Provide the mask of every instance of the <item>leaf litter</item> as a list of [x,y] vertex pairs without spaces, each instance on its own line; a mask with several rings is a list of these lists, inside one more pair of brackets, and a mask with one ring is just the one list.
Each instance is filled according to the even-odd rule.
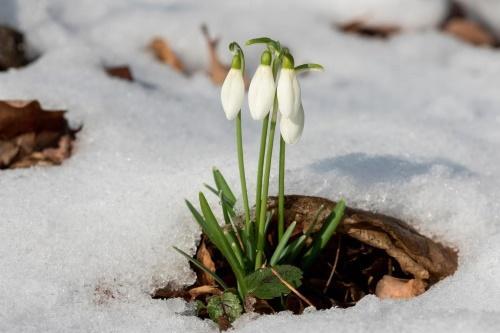
[[[244,309],[248,312],[267,314],[288,310],[300,315],[310,305],[317,309],[325,309],[333,307],[351,307],[366,295],[373,294],[381,298],[407,299],[417,296],[442,279],[454,273],[457,267],[457,252],[423,235],[402,220],[382,214],[346,207],[345,214],[335,234],[329,242],[326,248],[303,276],[301,272],[288,272],[286,267],[279,269],[278,275],[274,274],[271,267],[259,270],[246,278],[250,288],[260,289],[245,300]],[[305,231],[312,232],[319,230],[336,202],[324,198],[298,195],[285,196],[285,224],[297,223],[292,239],[298,237]],[[153,293],[152,298],[169,298],[180,297],[188,301],[195,300],[201,304],[207,304],[215,293],[219,298],[224,292],[209,279],[206,273],[192,266],[197,275],[197,281],[191,286],[182,289],[172,285],[157,290]],[[229,266],[217,249],[203,234],[196,255],[197,259],[212,267],[228,286],[237,286]],[[277,246],[277,198],[271,196],[267,208],[274,213],[270,227],[270,248]],[[278,289],[271,279],[278,279],[282,275],[287,277],[283,280],[293,283],[298,293],[292,292],[282,283]],[[227,318],[216,320],[219,324],[220,329],[227,329],[232,321]],[[202,318],[210,317],[206,311],[198,311],[197,315]],[[278,296],[286,292],[281,302]],[[206,290],[206,293],[198,293],[197,290]]]
[[44,110],[38,101],[0,101],[0,169],[6,169],[25,168],[37,165],[58,165],[71,156],[76,133],[81,129],[72,129],[64,116],[66,111],[58,110]]

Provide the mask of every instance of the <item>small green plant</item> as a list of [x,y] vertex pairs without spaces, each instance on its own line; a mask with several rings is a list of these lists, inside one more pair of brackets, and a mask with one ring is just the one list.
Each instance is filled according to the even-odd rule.
[[[286,295],[300,286],[303,273],[314,261],[333,235],[343,215],[345,204],[341,200],[325,220],[319,231],[313,232],[313,225],[299,235],[291,238],[297,222],[285,225],[284,195],[285,189],[285,145],[296,143],[301,136],[304,125],[304,113],[297,73],[306,70],[322,70],[322,66],[315,64],[305,64],[295,67],[293,55],[277,41],[265,37],[248,40],[247,45],[259,44],[265,46],[260,63],[251,81],[248,94],[249,108],[252,118],[262,122],[262,129],[256,181],[255,214],[251,214],[247,190],[242,139],[242,129],[241,108],[244,100],[245,88],[243,76],[245,65],[243,50],[235,41],[228,48],[233,54],[232,65],[222,86],[221,95],[222,106],[228,120],[235,120],[237,154],[244,214],[240,214],[235,209],[237,198],[220,171],[213,168],[214,186],[205,185],[208,190],[219,198],[224,224],[220,225],[203,192],[199,192],[199,209],[187,200],[186,205],[203,232],[228,262],[237,282],[237,286],[228,286],[216,273],[211,271],[198,261],[179,249],[175,248],[196,266],[212,276],[224,291],[221,295],[210,297],[207,307],[211,318],[215,321],[222,315],[231,322],[241,314],[243,305],[248,297],[271,299]],[[268,193],[274,141],[278,115],[280,127],[278,218],[277,228],[278,244],[273,250],[266,243],[270,223],[273,212],[268,211]],[[316,213],[316,221],[320,212]]]

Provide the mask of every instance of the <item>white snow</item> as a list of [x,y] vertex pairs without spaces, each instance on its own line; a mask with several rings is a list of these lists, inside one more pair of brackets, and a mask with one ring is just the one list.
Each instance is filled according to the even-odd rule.
[[[173,244],[192,251],[199,232],[183,203],[183,198],[195,199],[204,182],[210,181],[211,166],[217,165],[238,189],[232,124],[225,119],[219,100],[219,91],[202,72],[207,62],[207,50],[199,28],[205,21],[213,33],[222,36],[220,54],[227,61],[230,57],[225,44],[267,34],[281,40],[293,50],[297,62],[315,61],[324,65],[327,71],[300,77],[306,121],[303,139],[287,151],[287,192],[320,195],[334,199],[343,195],[350,205],[386,212],[412,221],[423,232],[460,249],[460,266],[455,275],[440,282],[423,295],[409,301],[386,301],[368,296],[353,308],[313,312],[298,317],[286,313],[237,321],[237,332],[495,332],[500,331],[500,168],[500,93],[500,59],[498,51],[470,47],[436,31],[405,33],[388,40],[370,40],[341,34],[330,27],[335,13],[325,10],[325,1],[316,0],[290,5],[288,1],[256,1],[246,4],[230,1],[107,0],[2,1],[0,18],[26,31],[30,44],[43,55],[27,68],[0,73],[0,99],[39,99],[45,107],[66,108],[72,124],[84,123],[74,155],[61,166],[0,172],[0,332],[216,332],[214,324],[181,314],[188,309],[182,300],[159,301],[149,299],[151,290],[173,280],[180,284],[194,281],[187,262],[170,248]],[[186,78],[157,63],[144,47],[156,34],[167,38],[195,75]],[[249,183],[252,193],[260,124],[251,120],[245,109],[244,125]],[[105,76],[100,66],[129,63],[138,82],[130,83]],[[414,15],[440,17],[440,8],[431,9],[430,1],[412,1]],[[253,72],[258,62],[258,46],[247,49],[248,68]]]
[[321,1],[325,11],[330,14],[336,23],[342,24],[346,24],[354,22],[361,22],[368,26],[375,27],[381,26],[386,27],[397,27],[409,30],[437,27],[445,18],[450,5],[449,0],[338,0],[332,1],[325,0]]

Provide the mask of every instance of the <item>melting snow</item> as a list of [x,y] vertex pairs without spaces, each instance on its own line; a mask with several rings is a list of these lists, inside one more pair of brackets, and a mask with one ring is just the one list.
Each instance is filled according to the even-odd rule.
[[[186,284],[194,280],[186,260],[170,249],[174,244],[193,252],[199,232],[182,201],[194,197],[204,182],[209,181],[211,166],[218,165],[237,189],[232,123],[226,121],[219,103],[219,89],[211,84],[202,71],[209,57],[199,27],[203,21],[221,38],[220,55],[229,60],[225,44],[267,34],[281,40],[293,50],[297,62],[314,61],[325,65],[326,72],[301,77],[306,118],[303,141],[288,149],[287,192],[320,195],[334,199],[344,195],[350,205],[383,211],[412,221],[422,232],[447,241],[461,250],[457,274],[432,287],[426,294],[409,301],[382,301],[370,295],[353,308],[313,312],[298,317],[287,313],[250,320],[244,317],[235,324],[238,332],[330,332],[334,330],[354,332],[497,332],[500,328],[500,180],[500,93],[500,58],[497,51],[470,47],[435,31],[405,33],[388,40],[369,40],[338,33],[331,28],[335,6],[339,8],[348,1],[336,1],[330,8],[325,1],[309,1],[292,6],[286,1],[255,1],[246,5],[237,2],[145,0],[73,1],[3,1],[1,19],[26,31],[30,44],[43,55],[29,67],[0,74],[0,99],[40,99],[45,107],[67,108],[73,124],[83,124],[74,156],[60,166],[0,172],[0,331],[216,332],[213,323],[182,314],[189,309],[182,300],[159,301],[150,299],[149,292],[171,280]],[[156,34],[165,37],[196,74],[187,79],[157,63],[144,47]],[[412,1],[412,27],[432,26],[445,1]],[[260,124],[251,121],[246,109],[244,119],[248,175],[254,175]],[[138,82],[131,83],[107,77],[101,66],[129,63]],[[247,51],[249,70],[254,71],[260,51],[255,46]],[[394,17],[395,6],[389,7],[382,17]],[[405,16],[411,10],[399,5]]]

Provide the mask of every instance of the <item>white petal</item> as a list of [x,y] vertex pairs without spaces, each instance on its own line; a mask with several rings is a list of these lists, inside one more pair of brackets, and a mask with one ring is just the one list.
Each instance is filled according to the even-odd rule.
[[221,100],[224,111],[228,120],[234,119],[238,114],[241,109],[243,102],[245,90],[243,76],[241,70],[237,69],[231,68],[228,73],[226,77],[222,86],[221,93]]
[[258,120],[262,120],[269,113],[274,101],[274,97],[276,88],[271,68],[271,66],[259,65],[253,77],[249,87],[248,98],[250,112],[253,119]]
[[300,88],[295,73],[294,69],[287,69],[283,68],[280,73],[280,75],[277,86],[277,95],[280,113],[285,117],[292,117],[296,115],[300,106]]
[[302,134],[304,126],[305,117],[304,116],[304,110],[301,103],[298,111],[295,116],[290,118],[282,116],[280,120],[280,131],[284,141],[288,144],[293,144],[297,142],[300,138]]
[[293,111],[291,117],[295,117],[298,113],[300,108],[302,107],[301,102],[301,92],[299,84],[296,75],[296,74],[294,70],[292,81],[292,88],[294,92],[293,109]]

